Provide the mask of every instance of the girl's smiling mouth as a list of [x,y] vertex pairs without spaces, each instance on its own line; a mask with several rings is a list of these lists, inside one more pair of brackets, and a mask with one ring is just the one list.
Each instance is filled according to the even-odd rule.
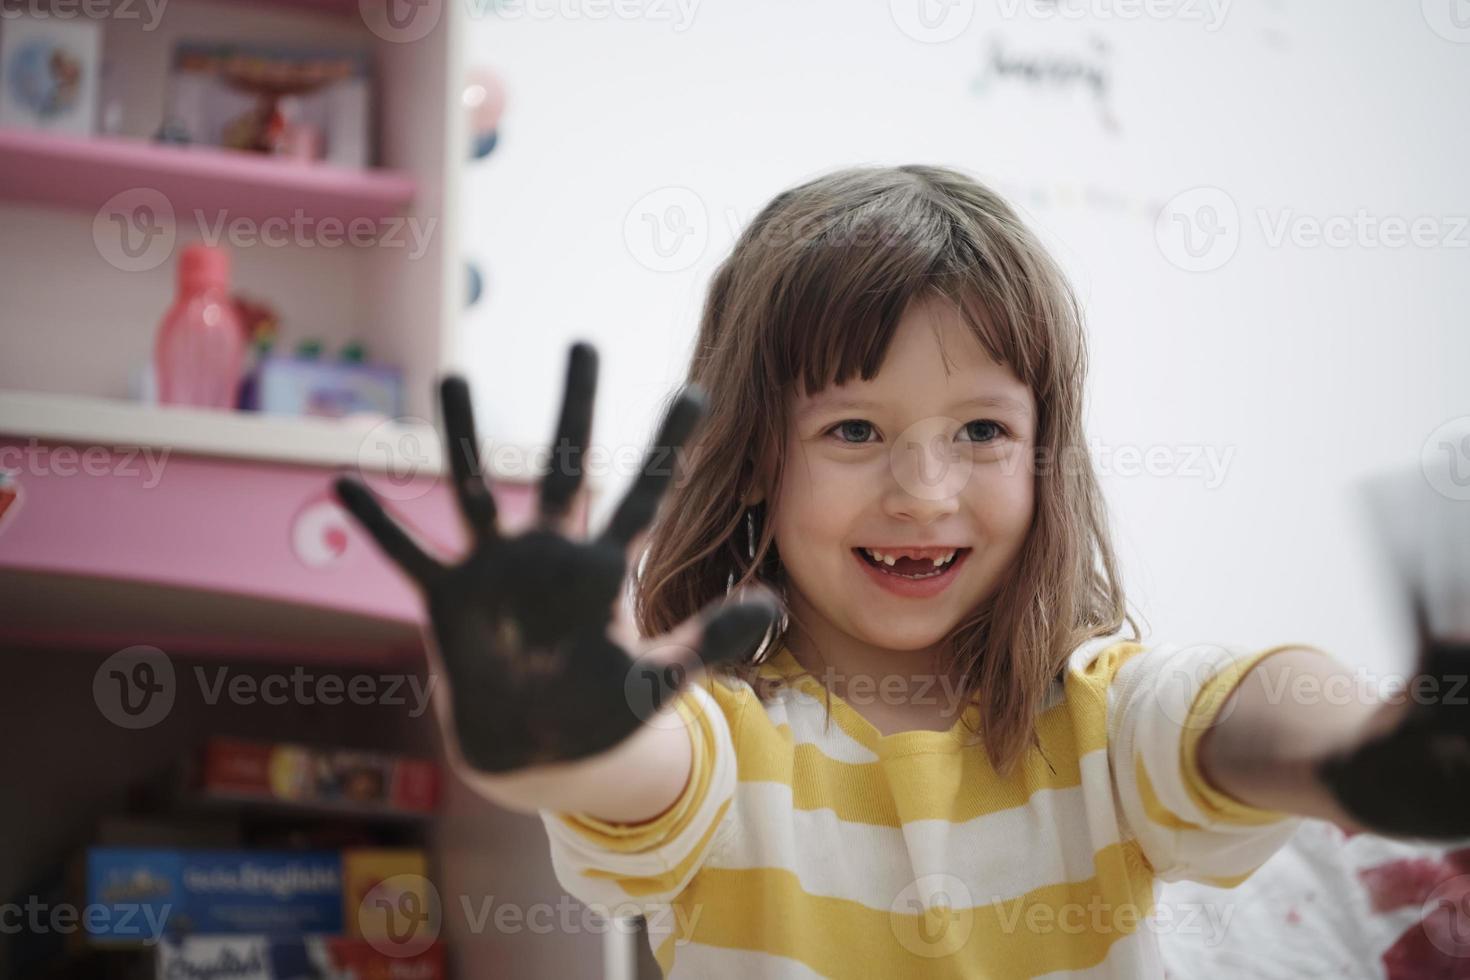
[[968,557],[972,549],[968,547],[946,546],[915,548],[878,546],[853,548],[852,553],[866,575],[876,585],[896,595],[920,598],[936,595],[944,590],[955,577],[959,568]]

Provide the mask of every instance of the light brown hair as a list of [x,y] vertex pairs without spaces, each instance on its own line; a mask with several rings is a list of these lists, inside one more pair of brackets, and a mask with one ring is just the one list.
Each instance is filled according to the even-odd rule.
[[[913,165],[843,169],[782,192],[757,215],[712,277],[687,380],[706,391],[709,411],[683,460],[691,460],[668,490],[636,580],[635,616],[644,636],[659,636],[740,586],[759,580],[784,596],[787,583],[766,512],[784,471],[783,451],[794,393],[875,377],[902,315],[913,301],[936,294],[954,303],[986,352],[1030,387],[1038,410],[1033,450],[1035,514],[1022,551],[992,596],[956,627],[949,644],[962,702],[982,705],[980,734],[994,769],[1007,774],[1036,741],[1036,719],[1069,654],[1084,640],[1136,625],[1127,613],[1099,486],[1084,443],[1083,402],[1087,355],[1080,308],[1062,272],[1008,204],[992,190],[952,168]],[[733,672],[750,680],[758,663],[784,643],[790,622],[782,620],[766,644]],[[767,499],[749,508],[744,501],[759,486]]]

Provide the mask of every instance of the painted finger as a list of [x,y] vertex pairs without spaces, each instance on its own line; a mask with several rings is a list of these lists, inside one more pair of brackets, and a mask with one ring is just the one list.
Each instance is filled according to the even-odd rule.
[[694,431],[706,411],[707,399],[702,389],[690,384],[675,402],[666,416],[654,443],[647,452],[639,475],[618,506],[602,536],[602,540],[627,549],[632,541],[650,523],[673,476],[678,452]]
[[477,540],[484,542],[496,538],[496,506],[483,475],[481,466],[470,391],[467,381],[459,375],[450,375],[441,381],[440,390],[442,415],[456,494],[464,520]]
[[431,583],[442,570],[442,566],[420,548],[398,524],[387,514],[369,489],[356,479],[343,476],[334,481],[335,494],[343,505],[376,541],[381,549],[412,578],[424,586]]
[[550,469],[541,482],[540,495],[541,518],[545,523],[558,524],[564,522],[583,481],[583,459],[590,437],[598,367],[596,351],[590,344],[579,342],[570,350],[563,397],[563,405],[552,449]]

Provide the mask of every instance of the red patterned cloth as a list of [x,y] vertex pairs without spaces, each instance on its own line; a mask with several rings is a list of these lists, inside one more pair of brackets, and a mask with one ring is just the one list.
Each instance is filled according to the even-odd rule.
[[1454,845],[1403,842],[1365,834],[1349,835],[1329,823],[1309,819],[1286,845],[1243,883],[1228,891],[1187,881],[1161,885],[1159,902],[1170,909],[1173,928],[1161,928],[1160,940],[1169,977],[1178,980],[1233,977],[1290,980],[1317,977],[1375,980],[1470,980],[1470,840]]

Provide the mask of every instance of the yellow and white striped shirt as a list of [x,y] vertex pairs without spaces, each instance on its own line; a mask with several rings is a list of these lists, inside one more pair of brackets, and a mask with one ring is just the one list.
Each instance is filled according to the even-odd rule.
[[1294,833],[1300,818],[1244,806],[1210,787],[1197,768],[1196,745],[1231,691],[1258,659],[1287,646],[1255,651],[1214,644],[1137,644],[1115,636],[1092,639],[1073,652],[1038,724],[1042,753],[1033,748],[1009,778],[999,778],[961,720],[948,731],[909,731],[884,736],[851,705],[834,695],[829,725],[824,688],[783,648],[760,669],[761,676],[785,679],[781,694],[762,702],[748,683],[709,675],[680,694],[677,707],[695,750],[691,779],[668,811],[640,825],[615,824],[581,814],[541,811],[557,878],[567,892],[606,915],[646,914],[650,941],[665,976],[677,978],[952,977],[1162,977],[1157,931],[1166,926],[1164,909],[1155,910],[1155,880],[1192,879],[1230,888],[1242,881]]

